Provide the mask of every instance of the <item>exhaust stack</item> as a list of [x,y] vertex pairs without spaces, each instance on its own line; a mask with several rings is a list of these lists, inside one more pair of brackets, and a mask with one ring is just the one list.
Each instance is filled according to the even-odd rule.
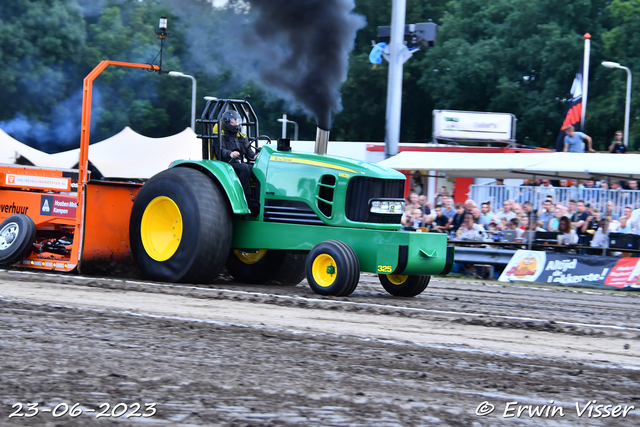
[[323,155],[327,154],[327,152],[330,130],[325,130],[319,127],[317,127],[316,139],[315,144],[315,154],[319,154]]

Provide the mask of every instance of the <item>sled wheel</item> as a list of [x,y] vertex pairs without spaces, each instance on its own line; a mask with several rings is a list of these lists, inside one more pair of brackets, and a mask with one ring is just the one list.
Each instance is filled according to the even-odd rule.
[[322,295],[347,296],[353,292],[358,284],[360,272],[359,261],[353,249],[345,243],[337,240],[329,240],[318,244],[311,250],[307,258],[306,267],[307,279],[311,288],[314,292]]
[[402,275],[388,274],[390,275],[379,274],[379,279],[382,285],[387,292],[394,296],[411,297],[415,296],[423,292],[427,287],[430,281],[431,276],[417,275]]
[[230,251],[225,265],[228,272],[238,282],[253,284],[260,284],[270,280],[274,277],[278,269],[282,265],[284,258],[284,251],[260,249],[255,251],[236,249]]
[[280,267],[275,274],[272,280],[286,286],[294,286],[300,283],[306,277],[306,267],[307,253],[299,253],[285,252],[282,263],[281,263]]
[[34,222],[29,216],[22,214],[17,214],[7,217],[0,225],[0,265],[7,266],[15,263],[21,260],[31,252],[36,232],[36,227]]
[[159,173],[145,183],[134,201],[130,221],[130,238],[132,255],[141,272],[149,278],[160,281],[196,283],[210,283],[217,277],[223,266],[230,249],[232,233],[232,220],[228,202],[222,190],[207,176],[201,172],[190,168],[172,168]]

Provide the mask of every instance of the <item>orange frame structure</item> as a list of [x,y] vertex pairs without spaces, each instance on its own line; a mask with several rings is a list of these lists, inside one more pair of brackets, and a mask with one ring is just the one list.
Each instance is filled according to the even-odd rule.
[[[18,264],[27,267],[51,270],[68,271],[79,270],[84,262],[115,262],[132,260],[129,249],[129,218],[134,198],[142,185],[128,182],[90,181],[88,168],[93,81],[109,66],[115,66],[160,71],[159,66],[153,65],[104,60],[84,79],[79,168],[75,170],[14,165],[0,165],[0,221],[15,213],[27,214],[36,224],[36,238],[33,251]],[[70,244],[57,251],[48,251],[45,247],[48,240],[66,236],[72,236]],[[73,180],[77,175],[77,191],[72,190]]]

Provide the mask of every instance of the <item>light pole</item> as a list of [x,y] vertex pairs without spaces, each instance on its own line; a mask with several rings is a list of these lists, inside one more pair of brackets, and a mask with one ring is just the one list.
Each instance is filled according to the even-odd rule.
[[627,85],[626,100],[625,117],[624,140],[624,145],[628,150],[629,125],[630,113],[631,91],[632,75],[630,69],[626,67],[622,66],[618,63],[607,61],[605,61],[600,64],[608,68],[615,68],[622,69],[626,70],[627,74]]
[[193,76],[185,74],[181,72],[173,71],[169,71],[168,75],[176,77],[180,77],[189,78],[192,80],[192,97],[191,120],[191,127],[194,132],[195,130],[195,125],[196,103],[196,80]]
[[294,140],[297,141],[298,139],[298,126],[297,122],[290,120],[287,119],[287,113],[285,112],[282,119],[277,119],[277,121],[282,122],[283,126],[282,131],[282,139],[286,138],[286,126],[289,122],[290,123],[294,124]]

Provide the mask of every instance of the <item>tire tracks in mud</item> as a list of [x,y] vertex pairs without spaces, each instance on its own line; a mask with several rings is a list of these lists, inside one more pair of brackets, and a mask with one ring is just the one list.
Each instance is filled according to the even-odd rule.
[[235,283],[228,277],[221,277],[212,285],[173,284],[122,279],[35,273],[13,272],[0,272],[0,279],[28,282],[67,284],[92,288],[165,294],[200,299],[239,301],[281,306],[421,319],[433,319],[466,325],[600,337],[614,337],[640,341],[640,318],[637,307],[640,302],[640,295],[632,293],[620,293],[585,291],[562,288],[546,288],[513,286],[494,283],[453,281],[433,279],[432,285],[420,296],[412,298],[398,298],[389,296],[377,282],[376,276],[363,274],[359,288],[352,296],[344,298],[316,295],[309,290],[305,282],[295,287],[272,285],[244,285]]

